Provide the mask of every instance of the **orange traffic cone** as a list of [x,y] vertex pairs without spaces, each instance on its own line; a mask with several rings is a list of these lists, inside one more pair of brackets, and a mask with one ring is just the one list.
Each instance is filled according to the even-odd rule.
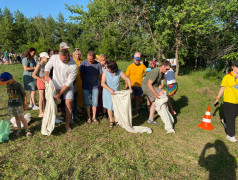
[[200,125],[197,126],[200,128],[202,128],[206,130],[210,130],[214,129],[214,126],[211,125],[211,119],[210,106],[208,106],[206,112]]

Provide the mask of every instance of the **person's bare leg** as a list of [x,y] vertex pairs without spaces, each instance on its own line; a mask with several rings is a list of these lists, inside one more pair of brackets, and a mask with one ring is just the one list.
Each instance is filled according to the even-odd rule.
[[168,96],[168,100],[167,104],[169,108],[170,113],[173,115],[177,114],[176,113],[173,108],[171,100],[171,98],[172,97]]
[[96,106],[92,106],[92,111],[93,115],[92,118],[95,119],[96,119],[96,111],[97,107]]
[[109,121],[112,122],[113,122],[113,116],[112,118],[113,114],[112,110],[106,110],[108,111]]
[[[91,121],[91,117],[90,110],[90,106],[86,106],[86,110],[88,118],[90,118],[90,123]],[[87,119],[87,120],[89,124],[89,119]]]
[[113,116],[112,118],[113,114],[112,110],[107,110],[108,112],[109,121],[110,121],[109,127],[112,128],[113,128],[114,124],[113,126]]
[[44,103],[45,96],[44,98],[44,90],[39,90],[39,117],[43,117],[43,113]]
[[33,105],[32,102],[32,98],[31,97],[32,91],[30,91],[30,105],[32,106]]
[[21,122],[20,117],[15,115],[16,122],[17,126],[17,128],[20,132],[21,128]]
[[150,107],[151,103],[147,97],[146,96],[147,102],[147,107],[149,113],[150,111]]
[[24,116],[20,116],[19,118],[22,123],[23,123],[25,131],[26,130],[30,129],[29,128],[27,121]]
[[155,104],[156,103],[152,102],[150,108],[149,119],[153,119],[154,118],[155,108]]
[[31,102],[33,102],[29,104],[32,104],[34,107],[36,105],[35,101],[35,97],[36,91],[31,91],[30,98],[31,96]]
[[66,117],[66,130],[68,131],[72,130],[70,127],[70,120],[72,116],[72,100],[70,99],[66,99],[65,102]]

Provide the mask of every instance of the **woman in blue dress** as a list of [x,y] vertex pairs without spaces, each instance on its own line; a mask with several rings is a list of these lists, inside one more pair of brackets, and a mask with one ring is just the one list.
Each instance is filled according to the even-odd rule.
[[103,93],[103,107],[107,109],[110,122],[109,128],[110,127],[111,129],[114,125],[117,126],[119,125],[116,119],[114,124],[112,116],[113,114],[113,105],[111,95],[115,95],[115,91],[119,91],[120,89],[120,77],[124,79],[127,83],[132,93],[131,86],[131,84],[129,79],[118,67],[117,63],[114,61],[108,61],[106,65],[106,69],[103,73],[101,83],[102,87],[104,88]]

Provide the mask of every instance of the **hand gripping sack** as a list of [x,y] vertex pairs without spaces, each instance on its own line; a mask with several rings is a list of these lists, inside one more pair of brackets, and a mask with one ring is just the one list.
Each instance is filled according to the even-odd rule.
[[10,122],[6,119],[7,120],[2,119],[0,122],[0,143],[4,141],[5,141],[9,140],[10,128]]

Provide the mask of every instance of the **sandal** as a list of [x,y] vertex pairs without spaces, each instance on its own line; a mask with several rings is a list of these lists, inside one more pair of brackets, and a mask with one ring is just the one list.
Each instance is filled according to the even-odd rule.
[[119,126],[119,123],[117,122],[115,122],[115,126]]
[[87,123],[91,123],[92,122],[91,117],[88,117]]
[[109,128],[113,128],[114,124],[115,123],[111,122],[109,124]]
[[99,124],[99,121],[95,118],[91,120],[97,124]]
[[32,136],[32,133],[30,131],[26,130],[26,136],[27,138]]

